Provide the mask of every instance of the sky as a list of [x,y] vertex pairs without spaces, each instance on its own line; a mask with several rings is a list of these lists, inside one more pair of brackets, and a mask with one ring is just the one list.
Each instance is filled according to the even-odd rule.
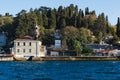
[[95,10],[97,15],[98,15],[103,12],[108,16],[108,19],[111,25],[115,25],[117,22],[117,18],[120,17],[120,0],[108,0],[110,1],[106,0],[0,0],[0,14],[4,15],[4,14],[8,12],[14,16],[22,10],[24,9],[25,10],[29,11],[30,8],[36,9],[34,8],[41,8],[39,7],[44,6],[53,8],[57,8],[62,5],[64,7],[66,7],[70,5],[71,4],[78,5],[78,8],[84,10],[85,12],[85,8],[88,7],[89,7],[89,9],[90,11]]

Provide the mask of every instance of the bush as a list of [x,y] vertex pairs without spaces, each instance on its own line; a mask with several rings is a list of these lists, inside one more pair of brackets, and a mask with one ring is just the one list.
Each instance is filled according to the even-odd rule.
[[91,56],[93,52],[93,51],[94,50],[89,47],[85,46],[84,48],[83,46],[82,54],[87,56]]

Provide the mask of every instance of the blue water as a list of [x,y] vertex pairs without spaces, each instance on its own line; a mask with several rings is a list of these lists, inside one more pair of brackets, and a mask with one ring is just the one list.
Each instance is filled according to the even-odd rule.
[[38,61],[36,62],[0,62],[0,80],[120,80],[120,61]]

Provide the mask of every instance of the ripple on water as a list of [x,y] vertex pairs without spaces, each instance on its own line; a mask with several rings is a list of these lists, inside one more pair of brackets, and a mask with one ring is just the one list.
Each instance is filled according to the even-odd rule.
[[35,62],[0,62],[0,80],[18,80],[119,80],[120,78],[120,61],[37,61]]

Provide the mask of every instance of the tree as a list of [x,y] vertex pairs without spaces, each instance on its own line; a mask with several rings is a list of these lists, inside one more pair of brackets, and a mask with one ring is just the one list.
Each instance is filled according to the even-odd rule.
[[19,38],[25,36],[25,28],[26,22],[25,18],[26,18],[25,14],[21,13],[19,13],[20,15],[19,14],[17,18],[18,20],[18,25],[16,29],[16,32],[15,33],[17,38]]
[[117,30],[116,32],[118,37],[120,37],[120,18],[118,16],[117,27],[116,31]]
[[34,26],[35,28],[37,18],[36,13],[32,12],[33,13],[22,13],[24,12],[18,14],[20,15],[17,16],[17,20],[18,22],[17,21],[16,33],[16,37],[19,38],[24,37],[22,36],[28,35],[33,36],[34,33],[33,32]]
[[5,13],[5,16],[12,16],[8,13]]
[[99,32],[98,36],[97,37],[97,42],[100,43],[101,43],[103,37],[101,36],[103,36],[102,32]]
[[116,26],[110,26],[108,27],[109,35],[115,36],[116,34]]
[[108,16],[106,16],[106,33],[109,33],[109,25],[108,20]]
[[45,29],[44,32],[44,36],[43,34],[42,41],[43,45],[49,46],[54,45],[54,38],[53,33],[54,35],[54,29]]
[[85,9],[85,15],[88,15],[89,13],[89,8],[87,6]]
[[56,15],[54,10],[49,10],[48,15],[47,13],[48,17],[48,23],[49,29],[53,29],[51,28],[55,29],[56,27]]
[[72,4],[70,4],[69,9],[69,17],[72,18],[74,10],[74,5]]
[[66,26],[64,29],[65,35],[67,38],[72,37],[72,36],[77,37],[79,32],[79,30],[73,26]]
[[41,12],[37,10],[35,13],[36,14],[36,18],[37,24],[43,26],[43,17]]
[[93,42],[92,39],[93,33],[88,29],[84,28],[80,28],[79,31],[78,35],[78,39],[81,43],[82,45],[87,44]]
[[104,13],[103,13],[98,16],[98,17],[95,21],[93,29],[92,29],[95,36],[98,36],[98,33],[101,32],[102,32],[103,36],[106,36],[106,21],[104,15]]
[[82,47],[81,43],[77,40],[75,40],[74,43],[75,50],[77,51],[77,56],[79,56],[82,51],[83,48]]
[[[74,44],[74,40],[78,39],[77,38],[78,32],[77,28],[76,28],[72,26],[68,26],[64,28],[65,29],[60,32],[64,31],[64,35],[62,32],[62,45],[64,46],[68,45],[68,49],[73,50],[75,50],[75,47],[73,46]],[[64,44],[63,42],[64,40]]]
[[75,26],[79,28],[83,25],[82,24],[83,12],[80,8],[77,18],[77,26]]
[[43,26],[46,28],[44,29],[48,29],[48,16],[47,18],[46,14],[42,14],[43,20]]
[[86,45],[84,46],[83,47],[82,54],[86,56],[91,56],[92,55],[93,49],[92,49]]
[[[109,24],[108,16],[105,17],[104,13],[101,14],[97,16],[96,15],[95,11],[89,11],[89,9],[87,6],[85,9],[85,14],[84,11],[82,9],[78,10],[78,6],[76,5],[70,4],[70,5],[66,7],[61,6],[60,5],[58,9],[52,9],[48,7],[42,6],[39,8],[32,9],[32,7],[29,11],[23,10],[22,10],[14,17],[10,15],[8,14],[10,13],[6,13],[5,16],[0,15],[0,28],[1,26],[3,30],[8,33],[8,36],[13,38],[14,39],[22,37],[26,35],[34,36],[33,35],[33,30],[37,22],[41,30],[40,31],[41,37],[40,35],[40,40],[42,40],[44,44],[49,45],[53,44],[54,37],[52,36],[54,32],[55,29],[60,29],[60,30],[62,37],[62,44],[66,44],[69,43],[65,41],[76,43],[78,42],[74,42],[74,38],[77,41],[79,41],[81,45],[82,46],[89,43],[93,42],[95,41],[91,38],[94,34],[98,40],[96,41],[100,42],[101,39],[107,35],[111,35],[116,36],[116,33],[120,38],[120,23],[118,18],[117,29],[115,32],[116,27],[112,28]],[[67,44],[70,45],[72,45],[72,43]],[[93,35],[92,33],[93,31]],[[90,36],[89,34],[90,32]],[[75,50],[75,47],[74,48]]]
[[71,50],[75,50],[77,52],[77,56],[79,56],[82,51],[82,46],[80,42],[79,42],[75,36],[70,36],[67,40],[68,49]]
[[72,36],[71,36],[68,38],[67,38],[66,42],[67,40],[67,45],[69,50],[75,50],[75,45],[76,47],[75,43],[76,37]]
[[61,17],[60,22],[60,29],[64,29],[66,25],[66,22],[64,17]]

